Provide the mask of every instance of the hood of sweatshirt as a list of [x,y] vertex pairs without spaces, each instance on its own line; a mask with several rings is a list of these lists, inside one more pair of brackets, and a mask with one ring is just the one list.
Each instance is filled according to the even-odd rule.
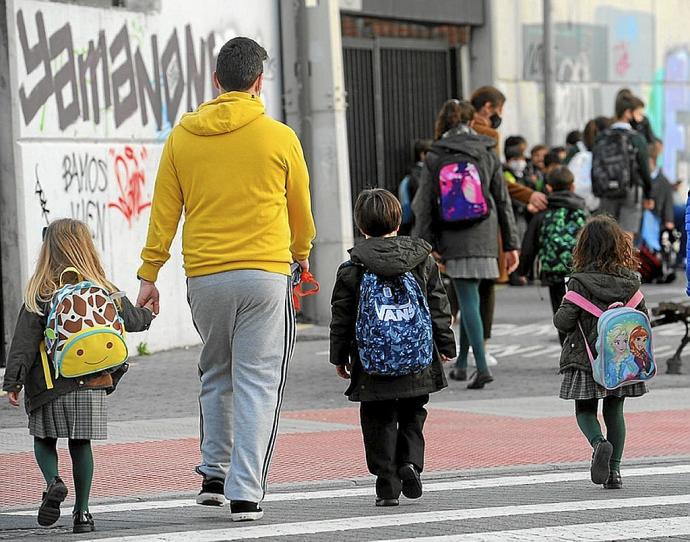
[[569,209],[586,209],[586,203],[584,199],[573,192],[567,191],[557,191],[559,192],[554,192],[548,195],[548,205],[550,209],[566,208]]
[[427,259],[431,251],[431,247],[425,240],[404,236],[363,239],[350,250],[351,259],[354,263],[364,265],[367,269],[375,274],[386,277],[398,276],[415,268]]
[[571,280],[577,280],[595,297],[599,300],[607,304],[618,302],[626,303],[640,288],[641,284],[637,274],[627,269],[621,268],[614,274],[603,273],[591,270],[587,270],[575,273],[571,276]]
[[245,92],[227,92],[199,106],[196,111],[184,114],[179,122],[182,127],[193,134],[201,136],[210,136],[228,133],[239,129],[247,125],[261,116],[265,113],[265,106],[259,97]]

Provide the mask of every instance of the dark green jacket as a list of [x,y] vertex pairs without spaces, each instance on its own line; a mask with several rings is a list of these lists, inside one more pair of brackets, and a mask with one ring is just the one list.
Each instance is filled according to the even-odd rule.
[[[8,357],[3,384],[3,391],[19,391],[24,387],[26,411],[30,412],[61,396],[88,385],[88,377],[72,378],[59,377],[53,380],[53,388],[48,389],[42,363],[39,347],[44,338],[48,308],[44,306],[43,315],[29,312],[23,305],[19,314]],[[129,332],[143,331],[149,328],[152,320],[152,313],[147,309],[135,308],[125,296],[122,300],[121,316],[124,320],[125,330]],[[115,385],[126,368],[119,368],[112,376]]]
[[[598,319],[574,304],[564,299],[553,319],[554,324],[557,329],[567,334],[567,339],[563,346],[560,362],[560,372],[573,368],[591,372],[591,365],[586,350],[582,335],[578,326],[579,321],[581,324],[593,354],[596,358],[597,323]],[[612,303],[618,302],[627,303],[641,286],[638,274],[626,269],[620,269],[615,275],[593,271],[587,271],[573,274],[567,284],[567,289],[578,293],[605,311]],[[647,309],[643,299],[637,309],[646,313]]]
[[[350,251],[351,259],[339,268],[332,296],[332,317],[330,327],[330,362],[335,365],[352,363],[351,383],[345,393],[353,401],[387,400],[420,396],[443,389],[447,384],[439,353],[451,358],[456,355],[455,337],[451,328],[450,305],[436,263],[430,255],[431,247],[424,240],[406,237],[374,238],[362,240]],[[371,375],[364,371],[360,362],[355,337],[355,326],[358,309],[360,283],[365,269],[378,275],[392,277],[410,271],[426,294],[432,320],[434,347],[434,358],[430,366],[418,373],[395,377]]]

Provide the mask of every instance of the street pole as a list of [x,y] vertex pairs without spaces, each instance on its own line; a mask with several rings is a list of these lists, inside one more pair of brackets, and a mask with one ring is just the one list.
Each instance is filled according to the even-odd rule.
[[552,146],[556,143],[555,138],[555,132],[556,122],[555,118],[556,110],[555,98],[556,86],[554,35],[552,15],[552,0],[543,0],[543,73],[544,95],[544,126],[545,142],[548,146]]

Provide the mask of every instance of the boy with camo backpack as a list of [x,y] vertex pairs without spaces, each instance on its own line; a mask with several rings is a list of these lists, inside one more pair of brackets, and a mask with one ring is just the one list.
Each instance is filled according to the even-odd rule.
[[[574,177],[567,167],[559,166],[547,176],[547,185],[550,192],[548,199],[548,206],[546,210],[536,215],[531,222],[523,240],[522,253],[522,274],[527,275],[537,258],[539,262],[539,275],[543,285],[548,285],[553,314],[557,311],[565,294],[566,280],[571,271],[573,250],[577,240],[577,235],[586,222],[587,214],[584,199],[574,193]],[[565,339],[565,334],[559,331],[561,345]]]

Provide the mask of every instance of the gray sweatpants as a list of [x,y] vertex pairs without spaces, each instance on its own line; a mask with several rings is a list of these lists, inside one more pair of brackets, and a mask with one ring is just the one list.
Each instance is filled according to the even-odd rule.
[[201,388],[199,397],[201,422],[200,433],[201,463],[196,470],[207,477],[225,479],[225,495],[227,499],[260,502],[264,497],[269,467],[278,429],[278,423],[288,366],[294,347],[294,317],[289,276],[255,270],[237,270],[188,279],[188,294],[194,322],[203,341],[199,365]]

